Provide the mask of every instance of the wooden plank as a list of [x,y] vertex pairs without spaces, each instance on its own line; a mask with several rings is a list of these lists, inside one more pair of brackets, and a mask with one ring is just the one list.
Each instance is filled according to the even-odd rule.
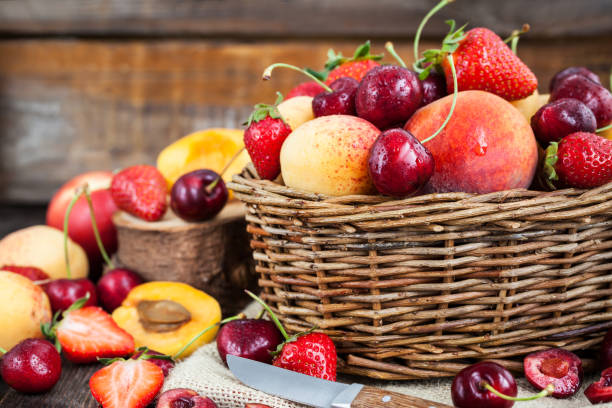
[[45,224],[46,210],[46,205],[28,205],[20,204],[4,205],[0,204],[0,239],[10,233],[19,229],[34,225]]
[[[4,0],[0,4],[0,33],[14,35],[40,35],[135,36],[208,36],[241,38],[262,37],[287,38],[320,37],[351,38],[355,37],[380,38],[394,37],[403,38],[413,36],[421,19],[438,0],[377,0],[295,0],[289,1],[267,0],[232,0],[216,1],[184,0],[178,1],[152,0]],[[454,18],[459,22],[470,22],[471,26],[485,25],[505,35],[528,21],[533,27],[531,38],[542,37],[603,35],[612,33],[612,11],[608,0],[519,0],[507,1],[471,0],[457,2],[442,10],[428,28],[427,35],[440,35],[446,32],[445,19]]]
[[[119,41],[69,40],[5,40],[0,42],[0,193],[0,201],[45,202],[64,181],[81,172],[93,169],[113,169],[140,163],[153,163],[159,151],[172,141],[195,130],[216,126],[237,127],[246,119],[254,102],[273,102],[276,89],[287,93],[292,85],[305,79],[295,72],[278,69],[269,83],[260,81],[261,71],[269,64],[282,61],[302,66],[322,67],[328,47],[333,47],[347,54],[354,50],[358,41],[269,41],[256,43],[213,40],[141,40]],[[612,43],[607,36],[582,40],[521,41],[518,53],[540,78],[540,90],[546,90],[549,80],[556,71],[571,65],[586,65],[602,76],[603,83],[607,83]],[[411,43],[403,41],[395,45],[407,61],[411,61]],[[375,51],[382,51],[382,41],[375,41]],[[423,44],[423,49],[437,45],[430,41]]]
[[79,365],[73,364],[63,359],[62,366],[62,374],[60,380],[48,393],[29,395],[19,393],[9,387],[3,382],[0,383],[0,408],[30,408],[34,407],[55,408],[97,408],[99,406],[91,394],[89,389],[88,382],[92,374],[103,366],[99,364]]

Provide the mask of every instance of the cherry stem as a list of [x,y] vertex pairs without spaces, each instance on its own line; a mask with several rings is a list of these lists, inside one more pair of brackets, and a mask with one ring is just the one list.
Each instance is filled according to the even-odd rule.
[[290,339],[290,337],[277,317],[268,305],[260,298],[248,290],[244,290],[247,294],[261,305],[262,305],[283,336],[286,341]]
[[209,331],[214,328],[222,325],[234,320],[243,319],[247,316],[243,313],[239,313],[238,315],[232,316],[218,322],[214,324],[209,326],[203,330],[194,337],[184,346],[176,353],[172,357],[173,361],[179,359],[182,354],[196,341],[203,335]]
[[231,165],[239,156],[245,149],[244,145],[242,148],[238,150],[228,162],[219,174],[217,178],[209,185],[205,188],[209,192],[213,190],[222,178],[225,173],[229,168]]
[[107,265],[110,269],[114,269],[115,267],[105,249],[100,236],[95,216],[94,209],[88,184],[83,185],[83,189],[89,209],[90,216],[95,239],[100,252],[103,258]]
[[300,68],[293,65],[282,63],[276,63],[267,67],[264,71],[262,77],[263,80],[269,80],[271,77],[272,70],[278,67],[282,67],[294,70],[295,71],[300,72],[307,76],[316,82],[328,92],[333,92],[333,90],[326,84],[316,77],[310,73]]
[[7,352],[7,350],[3,349],[5,348],[0,347],[0,353],[2,354],[6,354]]
[[448,54],[447,58],[449,62],[451,69],[453,80],[453,85],[454,89],[452,103],[448,114],[445,120],[438,130],[433,134],[420,143],[423,144],[430,141],[434,138],[445,128],[453,114],[456,104],[458,92],[458,86],[456,72],[453,59],[452,54]]
[[[611,129],[612,129],[612,123],[611,123],[606,126],[595,130],[597,131],[594,132],[598,133]],[[611,79],[612,81],[612,78]]]
[[407,68],[407,66],[403,60],[397,53],[395,50],[392,42],[388,41],[385,45],[385,49],[389,52],[400,65],[401,67],[406,68]]
[[418,51],[421,34],[426,24],[432,16],[436,13],[442,8],[448,4],[453,2],[455,0],[442,0],[433,8],[427,13],[419,25],[415,35],[413,51],[414,51],[414,58],[415,62],[419,60],[419,51]]
[[492,393],[497,396],[505,400],[516,401],[528,401],[537,399],[551,395],[554,391],[554,386],[552,383],[547,385],[540,393],[533,395],[529,397],[513,397],[503,394],[498,391],[491,385],[487,381],[482,381],[480,384],[481,387],[485,388]]
[[83,188],[81,187],[77,189],[76,188],[74,197],[71,200],[66,210],[64,220],[63,230],[64,252],[65,263],[66,265],[67,278],[71,280],[71,272],[69,259],[68,240],[69,217],[74,206],[80,197],[83,193]]
[[530,25],[528,24],[524,24],[521,29],[522,30],[513,30],[510,36],[505,39],[504,42],[506,43],[510,42],[511,44],[511,49],[516,56],[517,52],[517,47],[519,38],[521,34],[527,33],[530,29]]

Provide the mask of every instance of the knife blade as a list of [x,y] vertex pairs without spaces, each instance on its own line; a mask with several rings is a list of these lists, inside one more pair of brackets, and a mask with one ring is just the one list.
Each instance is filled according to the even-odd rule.
[[366,408],[375,407],[398,408],[451,408],[450,406],[402,394],[357,384],[347,384],[329,381],[283,369],[271,365],[231,355],[227,355],[228,367],[237,379],[246,385],[266,393],[316,408]]

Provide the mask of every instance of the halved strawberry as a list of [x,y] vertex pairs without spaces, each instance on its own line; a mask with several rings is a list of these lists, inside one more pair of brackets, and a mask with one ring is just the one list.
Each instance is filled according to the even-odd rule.
[[154,221],[158,220],[165,214],[167,207],[167,200],[168,188],[167,183],[162,174],[155,167],[148,165],[136,165],[124,169],[115,175],[112,180],[110,189],[112,198],[117,206],[122,210],[147,221]]
[[39,268],[38,267],[26,266],[9,265],[5,265],[1,267],[0,266],[0,270],[5,271],[16,273],[25,277],[33,281],[46,280],[50,278],[49,275]]
[[51,340],[55,340],[56,346],[60,346],[68,360],[77,363],[85,363],[94,362],[99,358],[109,358],[125,356],[134,352],[135,346],[133,337],[118,326],[109,314],[99,307],[91,306],[80,308],[89,297],[80,299],[62,314],[63,319],[58,322],[60,314],[56,313],[52,322],[43,325],[42,332]]
[[164,379],[162,369],[153,363],[146,360],[130,360],[116,361],[96,372],[90,379],[89,384],[92,395],[103,408],[144,408],[153,400],[163,385]]

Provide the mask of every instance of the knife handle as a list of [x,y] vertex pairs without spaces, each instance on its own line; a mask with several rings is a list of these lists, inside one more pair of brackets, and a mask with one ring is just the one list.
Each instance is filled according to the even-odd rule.
[[351,408],[371,408],[375,407],[380,408],[453,408],[445,404],[438,403],[407,395],[367,386],[365,385],[350,405]]

